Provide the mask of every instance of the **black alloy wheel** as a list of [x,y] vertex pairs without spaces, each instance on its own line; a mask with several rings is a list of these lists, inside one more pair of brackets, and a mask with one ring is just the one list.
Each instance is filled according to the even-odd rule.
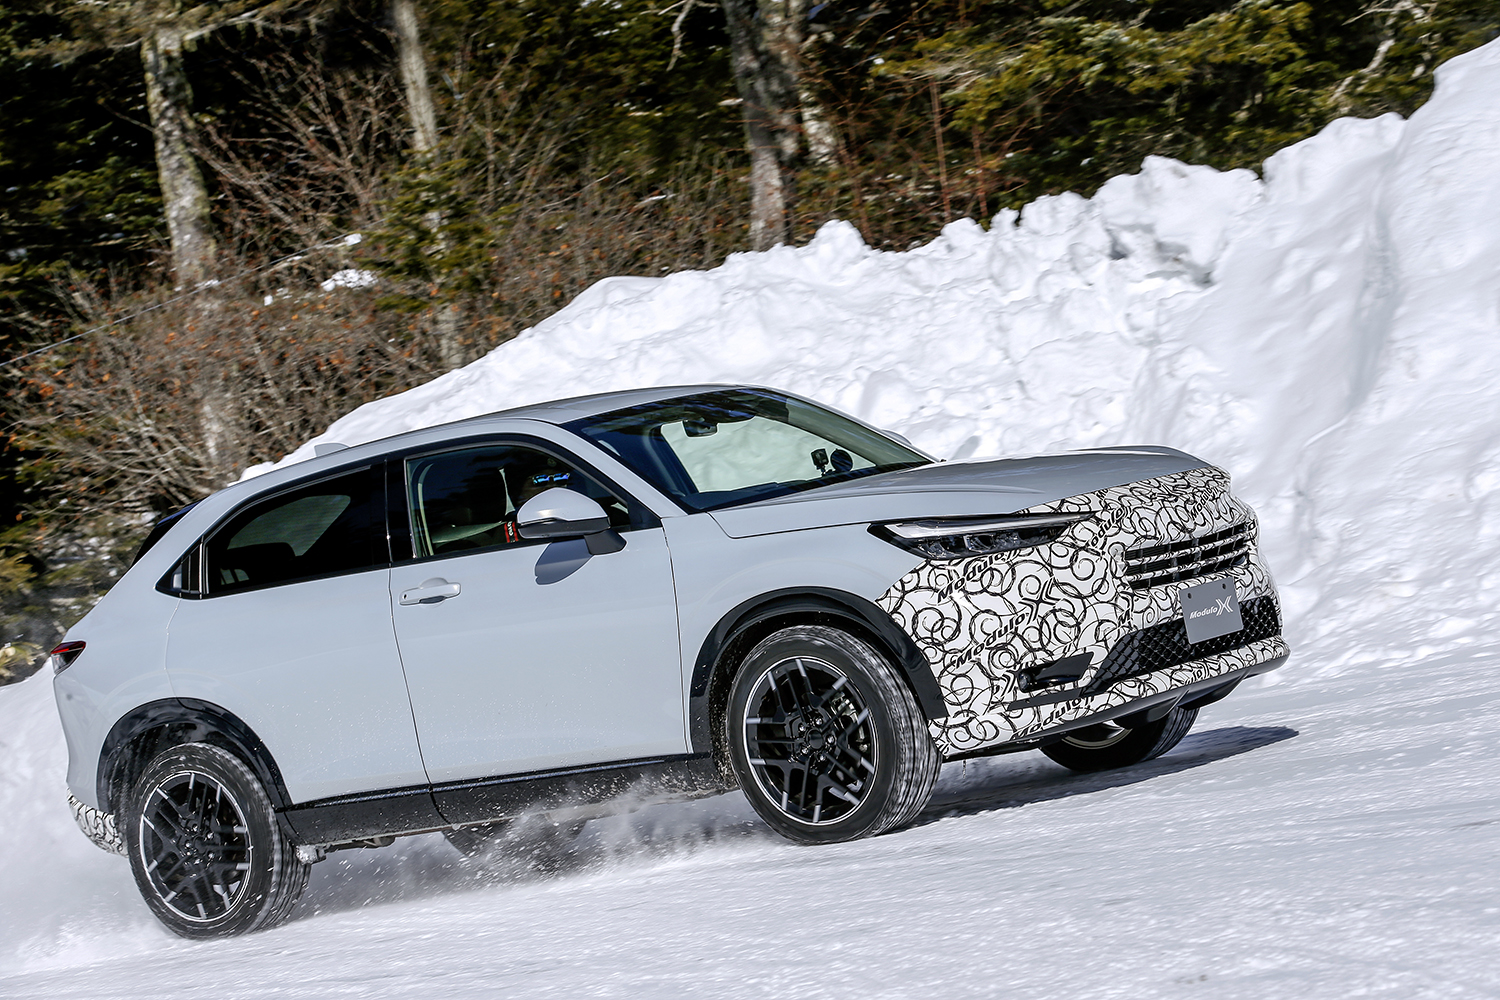
[[139,822],[138,845],[153,892],[181,919],[204,922],[219,919],[236,905],[246,890],[255,854],[246,820],[232,795],[226,797],[224,785],[213,777],[194,770],[178,770],[155,784],[147,796]]
[[306,884],[310,867],[301,861],[257,778],[240,759],[219,746],[197,743],[170,748],[154,759],[134,787],[127,804],[124,826],[127,852],[138,888],[158,919],[177,934],[192,938],[225,936],[268,927],[285,920]]
[[761,817],[781,835],[802,843],[838,842],[876,834],[912,823],[929,798],[942,762],[912,692],[885,657],[860,638],[823,626],[796,626],[773,633],[748,653],[735,679],[723,725],[731,764],[748,799]]
[[793,656],[770,665],[753,685],[743,723],[748,762],[762,791],[779,804],[780,812],[813,826],[836,823],[859,807],[869,793],[879,757],[870,722],[870,712],[846,675],[827,661],[811,656]]
[[1132,728],[1123,727],[1113,722],[1100,723],[1071,731],[1060,740],[1040,748],[1044,754],[1056,762],[1077,772],[1086,773],[1127,766],[1153,759],[1175,747],[1185,736],[1196,720],[1197,709],[1173,708],[1164,718]]

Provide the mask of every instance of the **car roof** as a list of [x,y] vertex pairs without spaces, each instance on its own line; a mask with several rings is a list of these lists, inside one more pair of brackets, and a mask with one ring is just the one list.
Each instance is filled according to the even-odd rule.
[[538,421],[556,425],[630,406],[676,398],[704,391],[760,387],[723,384],[699,384],[628,390],[571,397],[486,413],[450,422],[414,429],[307,457],[293,463],[281,464],[231,484],[213,494],[224,502],[205,504],[211,517],[219,517],[226,502],[238,503],[245,494],[291,485],[307,477],[334,471],[354,461],[372,458],[415,442],[425,443],[463,433],[468,426],[482,433],[487,424],[503,425],[514,420]]
[[726,384],[697,384],[625,390],[572,397],[492,412],[441,425],[450,427],[467,423],[487,421],[498,418],[517,418],[534,419],[560,425],[566,422],[633,406],[666,400],[701,392],[741,388],[760,388],[755,386]]
[[472,430],[482,432],[491,425],[502,431],[511,421],[537,421],[560,426],[571,421],[631,406],[678,398],[701,392],[740,388],[756,389],[761,387],[724,384],[698,384],[617,391],[564,398],[481,414],[444,423],[412,429],[303,458],[293,463],[283,464],[231,485],[229,489],[267,477],[275,477],[273,481],[338,466],[354,459],[377,455],[415,443],[429,443]]
[[540,422],[561,426],[572,421],[628,407],[678,398],[703,392],[742,389],[771,392],[792,398],[803,398],[784,391],[751,384],[704,383],[627,390],[570,397],[481,414],[445,423],[417,428],[304,457],[295,462],[277,465],[231,484],[216,494],[242,495],[245,491],[286,485],[308,476],[334,470],[351,462],[372,458],[415,444],[425,445],[472,432],[482,434],[489,430],[506,431],[521,429],[526,421]]

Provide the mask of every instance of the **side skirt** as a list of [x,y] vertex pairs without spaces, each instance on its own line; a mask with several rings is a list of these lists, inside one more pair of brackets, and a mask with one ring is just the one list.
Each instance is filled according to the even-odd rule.
[[588,818],[628,811],[659,802],[718,794],[725,790],[710,754],[688,754],[508,775],[336,797],[298,805],[282,812],[301,843],[311,846],[328,846],[469,825],[494,822],[529,812],[562,813],[574,818]]

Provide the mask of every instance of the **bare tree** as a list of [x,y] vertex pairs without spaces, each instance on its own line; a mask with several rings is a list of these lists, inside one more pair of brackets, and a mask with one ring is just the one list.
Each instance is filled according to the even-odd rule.
[[185,69],[184,54],[204,37],[233,26],[286,27],[286,16],[295,9],[314,9],[322,0],[232,0],[220,3],[191,4],[185,0],[75,0],[63,9],[78,31],[72,43],[54,47],[54,53],[66,56],[97,48],[139,48],[156,155],[159,181],[170,240],[173,273],[179,286],[199,285],[210,276],[216,251],[205,181],[192,152],[197,142],[191,85]]
[[219,180],[220,226],[239,252],[263,258],[277,257],[292,249],[322,244],[351,232],[365,232],[379,224],[389,185],[388,174],[405,139],[389,111],[402,100],[399,86],[389,72],[375,66],[330,71],[320,58],[283,54],[255,61],[236,78],[249,112],[232,120],[204,124],[196,154]]
[[169,20],[157,23],[139,42],[145,80],[148,112],[152,121],[159,182],[172,249],[173,269],[177,281],[185,285],[198,285],[208,278],[216,248],[210,217],[209,201],[203,177],[191,150],[193,131],[192,94],[182,60],[187,33]]
[[399,70],[406,96],[408,111],[412,127],[412,149],[419,154],[431,154],[436,150],[438,139],[436,112],[430,84],[425,48],[422,42],[419,21],[413,0],[391,0],[390,11],[395,30]]
[[795,172],[800,148],[795,37],[802,0],[721,0],[731,41],[732,65],[742,106],[751,166],[750,242],[753,249],[765,249],[790,240],[790,214],[795,196]]

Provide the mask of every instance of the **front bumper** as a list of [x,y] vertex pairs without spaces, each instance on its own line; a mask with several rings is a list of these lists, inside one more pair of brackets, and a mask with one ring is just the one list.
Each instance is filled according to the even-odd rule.
[[[1279,666],[1290,652],[1282,637],[1275,587],[1257,552],[1254,514],[1228,492],[1228,478],[1221,470],[1205,467],[1047,504],[1031,511],[1094,511],[1052,545],[971,559],[925,562],[894,584],[878,602],[918,645],[936,676],[950,715],[930,724],[938,748],[950,759],[990,752],[1007,744],[1030,745],[1060,731],[1130,713],[1190,691],[1213,690],[1239,678]],[[1246,552],[1236,565],[1204,575],[1234,579],[1247,627],[1234,635],[1190,645],[1186,642],[1176,591],[1194,579],[1132,587],[1127,556],[1143,546],[1213,535],[1230,525],[1248,526]],[[1086,664],[1080,676],[1049,686],[1034,683],[1039,671],[1069,657]]]
[[1104,708],[1057,723],[1021,740],[1002,743],[988,747],[948,756],[946,760],[957,760],[1025,750],[1053,742],[1071,731],[1111,721],[1120,722],[1128,726],[1136,724],[1133,720],[1154,721],[1175,707],[1193,708],[1212,703],[1227,695],[1244,680],[1279,668],[1287,661],[1289,653],[1259,663],[1242,667]]

